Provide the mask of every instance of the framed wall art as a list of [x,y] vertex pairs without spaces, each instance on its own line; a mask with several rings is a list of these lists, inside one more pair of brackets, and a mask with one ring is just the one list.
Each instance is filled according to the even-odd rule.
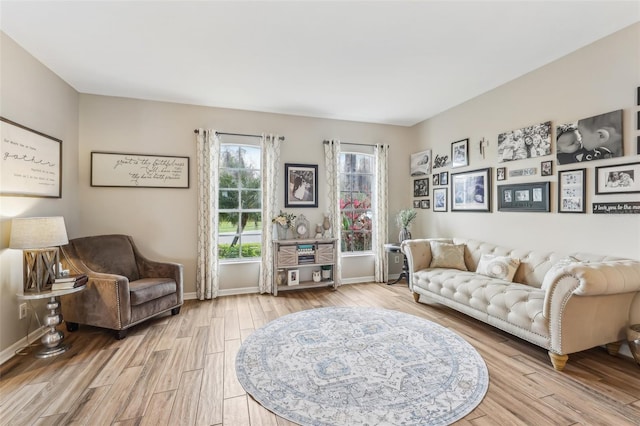
[[465,139],[458,141],[451,143],[451,155],[452,159],[451,166],[453,168],[467,166],[469,165],[468,152],[468,145],[469,139]]
[[502,181],[506,180],[506,169],[505,167],[501,167],[496,169],[496,180],[498,181]]
[[576,122],[568,123],[557,126],[556,133],[556,141],[557,161],[559,165],[619,157],[624,155],[623,149],[622,110],[617,110],[595,116],[581,119]]
[[429,209],[430,207],[430,200],[426,199],[428,200],[421,200],[420,204],[420,208],[423,209]]
[[285,163],[285,187],[287,189],[285,193],[285,207],[299,207],[303,208],[310,207],[318,207],[318,165]]
[[558,172],[558,213],[586,213],[585,200],[586,189],[585,182],[585,176],[586,169],[564,170]]
[[498,185],[498,211],[531,212],[550,212],[550,201],[549,196],[550,182],[537,182],[535,183],[529,183],[502,185]]
[[426,150],[418,153],[411,154],[411,159],[410,170],[411,176],[415,176],[426,175],[431,174],[431,150]]
[[485,168],[472,171],[451,174],[451,211],[491,212],[491,168]]
[[413,207],[414,209],[418,209],[421,208],[421,200],[413,200]]
[[551,121],[546,122],[523,128],[499,134],[498,139],[498,154],[500,162],[512,161],[544,156],[551,154]]
[[298,285],[299,283],[299,270],[297,269],[289,269],[288,272],[288,277],[287,284],[290,286]]
[[189,188],[189,157],[103,152],[91,152],[91,187],[126,187],[149,188]]
[[548,161],[542,161],[541,164],[541,176],[550,176],[553,174],[552,169],[552,161],[550,160]]
[[596,194],[608,194],[631,193],[636,193],[640,192],[640,162],[629,163],[607,166],[595,167],[595,178]]
[[418,179],[414,180],[414,187],[413,196],[416,197],[424,197],[429,195],[429,179],[427,178],[420,178],[422,179]]
[[433,200],[434,198],[433,207],[433,212],[447,212],[447,188],[438,188],[433,190]]
[[440,185],[448,185],[448,177],[449,173],[445,171],[444,172],[440,172],[439,177]]
[[434,173],[432,177],[433,181],[433,186],[439,186],[440,184],[439,174],[438,173]]
[[1,185],[0,196],[18,196],[52,198],[61,198],[62,148],[62,141],[26,127],[0,116],[0,136],[2,152],[1,171]]

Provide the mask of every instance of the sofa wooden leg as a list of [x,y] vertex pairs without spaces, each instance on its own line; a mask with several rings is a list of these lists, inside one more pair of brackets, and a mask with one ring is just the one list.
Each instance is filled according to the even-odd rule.
[[567,362],[569,357],[565,353],[565,355],[556,354],[552,352],[549,351],[548,353],[552,364],[555,370],[559,371],[563,370]]
[[609,355],[616,356],[619,352],[620,346],[621,348],[622,341],[618,341],[620,342],[615,342],[606,344],[606,348],[609,354]]
[[420,294],[416,292],[413,292],[413,297],[415,302],[419,302]]
[[178,315],[180,312],[181,306],[171,309],[171,314],[174,315]]
[[67,331],[70,332],[74,332],[78,330],[80,324],[72,322],[67,322],[65,321]]
[[117,340],[121,340],[127,337],[128,330],[127,329],[123,329],[121,330],[117,330],[116,333],[116,338]]

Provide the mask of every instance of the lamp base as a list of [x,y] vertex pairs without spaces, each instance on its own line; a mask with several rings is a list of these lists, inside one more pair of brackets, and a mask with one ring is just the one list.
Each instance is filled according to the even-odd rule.
[[24,262],[23,289],[25,293],[30,292],[40,292],[50,290],[52,285],[55,281],[58,272],[59,256],[59,252],[57,247],[49,248],[24,250]]

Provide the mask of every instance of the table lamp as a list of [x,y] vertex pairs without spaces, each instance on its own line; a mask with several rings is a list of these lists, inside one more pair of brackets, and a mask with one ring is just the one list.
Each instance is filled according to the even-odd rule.
[[12,221],[9,248],[23,250],[24,265],[23,278],[23,292],[38,292],[49,290],[59,273],[59,255],[58,246],[69,243],[63,216],[54,217],[14,218]]

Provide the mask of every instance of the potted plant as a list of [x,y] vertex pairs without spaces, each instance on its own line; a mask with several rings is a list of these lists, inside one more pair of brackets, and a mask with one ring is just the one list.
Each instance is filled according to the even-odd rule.
[[284,212],[281,210],[279,214],[274,218],[273,218],[271,222],[277,225],[277,231],[278,239],[282,240],[286,239],[288,229],[293,228],[294,223],[296,216],[293,214]]
[[396,217],[398,226],[400,227],[399,240],[400,244],[403,240],[411,239],[411,234],[409,229],[413,220],[417,217],[417,213],[413,208],[400,210]]

